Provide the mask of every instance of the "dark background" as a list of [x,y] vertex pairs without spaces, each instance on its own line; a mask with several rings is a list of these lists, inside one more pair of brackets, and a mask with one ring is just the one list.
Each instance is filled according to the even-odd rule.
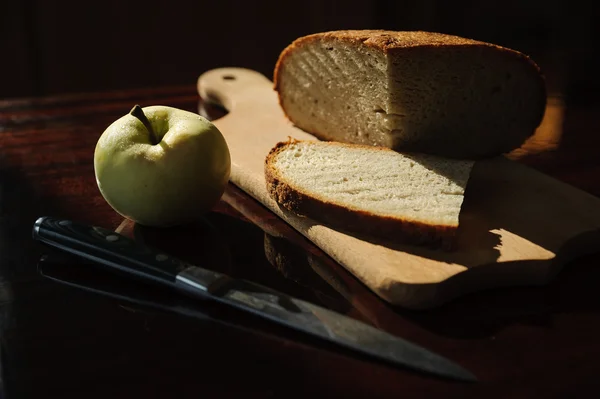
[[214,67],[233,66],[252,68],[270,77],[280,51],[294,39],[303,35],[326,30],[380,28],[399,30],[428,30],[455,34],[507,46],[529,54],[543,68],[551,93],[562,93],[572,101],[589,101],[600,86],[596,21],[598,13],[594,2],[572,1],[535,1],[401,0],[292,1],[260,0],[252,1],[124,0],[85,1],[2,0],[0,4],[0,53],[2,57],[0,80],[0,98],[8,98],[187,84],[194,84],[201,73]]

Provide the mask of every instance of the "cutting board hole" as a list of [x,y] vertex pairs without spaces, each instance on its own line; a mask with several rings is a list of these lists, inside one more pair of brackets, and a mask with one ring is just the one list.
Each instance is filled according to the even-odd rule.
[[227,74],[229,75],[224,75],[222,76],[223,80],[226,80],[231,81],[236,80],[236,77],[233,75]]

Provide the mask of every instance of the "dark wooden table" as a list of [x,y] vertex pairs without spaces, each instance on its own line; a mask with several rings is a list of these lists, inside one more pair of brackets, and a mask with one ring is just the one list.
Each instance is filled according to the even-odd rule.
[[[104,398],[309,397],[313,396],[356,397],[453,397],[474,398],[599,396],[600,392],[600,256],[589,256],[572,263],[549,286],[503,289],[467,295],[435,310],[420,312],[390,308],[340,267],[236,187],[230,186],[220,202],[201,224],[165,230],[140,228],[124,221],[105,203],[96,186],[92,162],[95,143],[105,128],[137,103],[143,106],[159,103],[197,112],[199,99],[193,86],[0,102],[0,345],[3,398]],[[179,299],[150,287],[140,287],[90,270],[80,262],[33,241],[31,234],[32,223],[41,215],[63,217],[118,230],[192,262],[258,282],[360,319],[445,355],[474,372],[481,381],[473,384],[448,381],[376,364],[225,309],[208,306],[198,309],[206,316],[198,320],[139,300],[178,305]],[[510,156],[600,197],[600,140],[597,108],[592,105],[567,106],[554,100],[545,134]],[[84,286],[122,293],[131,299],[113,297],[80,288]],[[68,286],[65,281],[77,282],[80,287]]]

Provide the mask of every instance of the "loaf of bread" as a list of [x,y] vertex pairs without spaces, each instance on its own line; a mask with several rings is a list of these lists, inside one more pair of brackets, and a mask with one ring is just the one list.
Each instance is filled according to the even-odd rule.
[[296,126],[320,139],[387,147],[400,151],[420,152],[448,157],[474,159],[502,154],[518,147],[533,133],[542,120],[546,103],[545,83],[538,67],[529,57],[517,51],[491,44],[450,35],[427,32],[400,32],[377,30],[321,32],[297,39],[282,52],[275,67],[274,84],[283,111]]
[[289,139],[291,141],[278,143],[269,153],[265,161],[265,176],[269,195],[282,207],[348,233],[383,238],[389,241],[431,245],[452,248],[466,186],[474,161],[445,158],[431,155],[400,153],[383,147],[320,141],[300,141]]

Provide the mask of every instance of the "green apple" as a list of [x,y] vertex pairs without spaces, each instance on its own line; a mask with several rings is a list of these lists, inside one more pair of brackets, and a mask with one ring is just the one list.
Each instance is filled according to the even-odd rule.
[[163,227],[194,222],[208,212],[222,196],[230,175],[231,165],[229,149],[223,136],[214,124],[198,114],[167,106],[151,106],[143,108],[136,105],[131,112],[115,121],[103,132],[96,145],[94,156],[94,166],[97,185],[103,197],[114,210],[123,216],[142,225]]

